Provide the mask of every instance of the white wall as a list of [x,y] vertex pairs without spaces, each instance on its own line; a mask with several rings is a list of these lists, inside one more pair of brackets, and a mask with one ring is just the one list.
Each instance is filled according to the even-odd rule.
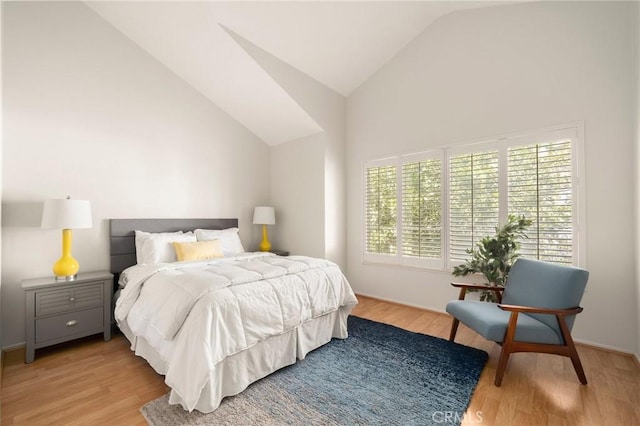
[[421,151],[436,146],[581,120],[585,122],[586,166],[587,266],[591,274],[587,292],[583,300],[584,311],[576,323],[574,334],[578,339],[631,352],[636,351],[638,335],[638,309],[636,282],[635,234],[628,229],[636,218],[633,212],[635,167],[637,163],[633,156],[635,125],[635,90],[638,78],[634,48],[638,25],[637,2],[535,2],[463,11],[448,15],[437,21],[348,98],[347,115],[348,277],[357,292],[438,310],[457,294],[448,284],[451,279],[449,272],[362,264],[362,162],[390,154]]
[[51,275],[51,267],[60,255],[60,231],[39,229],[43,200],[70,195],[74,198],[91,200],[94,224],[92,229],[75,231],[73,253],[80,264],[81,272],[109,268],[108,219],[143,217],[239,217],[243,243],[250,248],[260,240],[259,228],[251,224],[253,207],[270,202],[270,153],[265,144],[113,28],[80,2],[9,2],[4,4],[4,137],[2,215],[2,334],[4,347],[24,341],[24,296],[20,286],[21,279]]
[[[0,2],[0,165],[2,164],[3,138],[2,139],[3,131],[3,102],[1,101],[3,97],[2,90],[3,85],[2,66],[3,60],[1,52],[3,44],[3,22],[4,18],[3,14],[4,8],[4,2]],[[4,360],[4,355],[1,350],[2,346],[2,323],[3,325],[2,316],[2,302],[1,279],[0,282],[0,365]],[[0,168],[0,199],[2,195],[2,169]],[[0,276],[2,271],[2,263],[1,259],[2,249],[0,243]],[[0,389],[2,385],[2,368],[0,368]],[[2,237],[2,230],[0,226],[0,241]],[[1,204],[0,205],[0,218],[2,213]],[[0,411],[1,413],[1,406]]]
[[[256,62],[288,93],[323,130],[320,134],[303,139],[306,148],[294,147],[290,145],[272,149],[273,172],[271,192],[273,201],[282,206],[280,214],[295,215],[307,225],[278,229],[278,238],[282,237],[282,248],[298,254],[309,254],[316,253],[317,244],[321,242],[323,250],[320,256],[338,263],[344,270],[346,266],[346,233],[345,151],[346,135],[345,131],[346,99],[341,95],[239,36],[234,34],[235,39]],[[317,165],[320,160],[323,165],[323,186],[317,186],[318,170],[315,166],[306,171],[295,163]],[[325,158],[318,158],[317,147],[312,147],[310,143],[322,143]],[[324,234],[318,239],[317,230],[323,230]],[[320,210],[311,212],[311,206],[320,207]],[[313,242],[309,241],[309,234],[316,235]]]
[[325,257],[324,200],[324,155],[325,147],[324,134],[310,137],[271,147],[271,174],[272,196],[271,201],[276,210],[276,225],[272,227],[276,236],[270,239],[274,248],[280,248],[289,251],[293,254],[321,257]]
[[[636,261],[636,283],[638,335],[635,356],[640,364],[640,261],[637,260],[640,259],[640,78],[636,82],[636,103],[635,116],[636,120],[635,153],[635,167],[636,175],[635,179],[636,187],[636,201],[635,205],[636,219],[636,251],[635,255]],[[636,26],[636,31],[633,38],[636,42],[635,49],[636,65],[635,74],[640,76],[640,26]],[[640,23],[640,7],[637,7],[637,19]]]

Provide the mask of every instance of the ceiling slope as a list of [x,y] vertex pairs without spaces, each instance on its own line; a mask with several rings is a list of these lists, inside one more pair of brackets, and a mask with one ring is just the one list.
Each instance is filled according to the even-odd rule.
[[317,133],[323,130],[270,77],[220,26],[211,13],[207,2],[87,2],[86,4],[120,31],[170,69],[268,144],[273,145]]
[[214,2],[210,4],[213,15],[227,27],[247,40],[345,96],[349,95],[428,26],[440,17],[456,10],[502,4],[494,1],[450,1],[316,1]]
[[223,25],[262,49],[344,96],[350,94],[436,19],[455,10],[499,4],[504,2],[484,1],[385,1],[239,2],[143,1],[139,2],[87,1],[85,4],[268,144],[274,145],[318,133],[323,129],[222,29]]

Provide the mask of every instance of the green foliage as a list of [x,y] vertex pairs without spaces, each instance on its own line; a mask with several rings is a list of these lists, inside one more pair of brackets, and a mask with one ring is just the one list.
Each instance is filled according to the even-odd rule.
[[403,256],[409,256],[438,259],[441,255],[441,159],[427,159],[420,161],[404,163],[402,167],[402,198],[403,202],[402,209],[403,216],[402,231],[402,246]]
[[[519,256],[518,251],[520,247],[518,239],[522,237],[526,238],[525,229],[530,226],[532,221],[522,216],[509,215],[507,223],[501,227],[496,225],[495,237],[486,236],[480,242],[476,244],[476,248],[466,250],[472,257],[463,264],[454,267],[452,274],[456,276],[463,276],[476,273],[483,274],[489,285],[503,287],[506,282],[509,272],[514,261]],[[480,300],[493,302],[497,301],[493,291],[482,291]]]
[[367,204],[366,208],[367,232],[366,245],[367,243],[367,252],[385,254],[396,254],[397,239],[396,176],[396,166],[390,166],[374,167],[367,170],[367,186],[366,190]]

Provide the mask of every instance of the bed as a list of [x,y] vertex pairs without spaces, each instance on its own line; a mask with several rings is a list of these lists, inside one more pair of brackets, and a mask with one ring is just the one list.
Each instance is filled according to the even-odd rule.
[[[146,360],[156,372],[165,376],[165,382],[171,389],[169,404],[178,404],[188,411],[196,410],[206,413],[216,410],[224,397],[240,393],[252,383],[304,357],[311,351],[335,338],[347,338],[347,317],[358,301],[338,266],[327,260],[302,256],[281,257],[271,253],[249,253],[241,251],[228,236],[237,231],[238,219],[110,219],[111,272],[115,274],[118,287],[114,316],[119,328],[130,342],[132,351]],[[178,251],[182,247],[210,245],[224,251],[224,256],[206,260],[170,261],[168,251],[157,257],[148,257],[148,240],[135,241],[137,237],[152,239],[154,248],[171,246],[158,243],[170,233],[177,234],[185,243],[170,244]],[[191,231],[198,236],[197,243],[192,243]]]

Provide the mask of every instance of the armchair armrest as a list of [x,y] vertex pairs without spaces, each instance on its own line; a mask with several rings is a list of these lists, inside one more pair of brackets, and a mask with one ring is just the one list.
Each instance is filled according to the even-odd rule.
[[452,287],[460,288],[460,291],[458,300],[464,300],[467,290],[471,289],[478,290],[484,290],[493,291],[497,298],[499,303],[503,302],[502,301],[502,292],[504,289],[504,287],[491,286],[482,284],[465,283],[461,283],[451,282]]
[[510,305],[498,304],[499,308],[506,311],[517,312],[521,312],[529,314],[545,314],[565,316],[578,314],[583,311],[583,307],[578,307],[566,309],[554,309],[550,308],[530,307],[526,306]]
[[451,282],[452,287],[461,288],[463,287],[469,289],[489,290],[496,291],[500,291],[500,292],[504,290],[504,287],[490,286],[484,284],[462,283]]

